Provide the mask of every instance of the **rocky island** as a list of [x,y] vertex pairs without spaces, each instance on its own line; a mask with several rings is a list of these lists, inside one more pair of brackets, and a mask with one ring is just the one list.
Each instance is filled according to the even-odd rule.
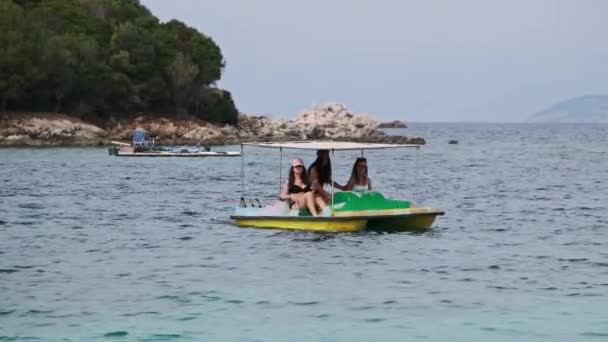
[[407,128],[407,125],[403,122],[399,120],[395,120],[393,121],[380,123],[379,128]]
[[159,114],[140,114],[127,119],[111,120],[105,125],[98,126],[74,116],[55,113],[6,113],[0,116],[0,146],[46,146],[51,145],[74,146],[84,146],[107,145],[113,140],[128,141],[130,132],[136,128],[145,128],[153,137],[158,137],[163,144],[196,144],[219,145],[253,141],[324,140],[347,140],[364,142],[425,144],[424,139],[420,137],[390,136],[379,130],[379,122],[368,115],[350,112],[343,104],[331,103],[312,107],[297,114],[295,118],[290,120],[282,119],[273,120],[265,116],[256,116],[240,114],[236,125],[218,125],[190,116],[173,117]]
[[226,66],[220,47],[208,36],[177,20],[161,22],[137,0],[111,1],[85,1],[57,0],[51,1],[7,0],[0,3],[0,39],[9,48],[3,51],[0,66],[0,146],[89,145],[104,145],[113,140],[129,141],[129,132],[139,127],[148,130],[151,136],[159,137],[162,144],[229,144],[255,140],[266,141],[322,139],[388,142],[424,143],[424,139],[389,136],[378,129],[379,123],[368,115],[353,113],[340,104],[323,104],[300,112],[292,120],[274,120],[269,117],[241,114],[229,91],[216,87]]

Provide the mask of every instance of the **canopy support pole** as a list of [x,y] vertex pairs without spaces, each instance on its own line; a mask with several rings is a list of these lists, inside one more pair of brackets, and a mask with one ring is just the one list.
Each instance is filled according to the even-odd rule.
[[[331,207],[333,211],[334,203],[334,181],[335,183],[333,176],[333,167],[330,173],[331,185]],[[334,159],[335,161],[334,155],[335,157],[334,150],[333,148],[331,151],[332,159]]]
[[279,148],[280,152],[280,156],[279,171],[279,194],[281,193],[282,189],[282,160],[283,156],[282,152],[283,148],[281,147]]
[[419,205],[420,203],[420,199],[419,188],[420,184],[419,175],[419,160],[420,148],[418,145],[416,148],[415,167],[416,170],[415,173],[416,184],[415,189],[415,200],[416,200]]
[[241,199],[240,206],[242,207],[246,207],[246,203],[244,198],[245,196],[244,167],[245,166],[244,159],[244,146],[245,145],[241,144]]

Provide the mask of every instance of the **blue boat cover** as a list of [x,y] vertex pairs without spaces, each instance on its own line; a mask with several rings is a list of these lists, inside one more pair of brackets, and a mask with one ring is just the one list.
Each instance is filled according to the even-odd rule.
[[142,129],[137,129],[133,131],[133,142],[138,143],[144,142],[144,141],[148,140],[149,134],[148,136],[148,132]]

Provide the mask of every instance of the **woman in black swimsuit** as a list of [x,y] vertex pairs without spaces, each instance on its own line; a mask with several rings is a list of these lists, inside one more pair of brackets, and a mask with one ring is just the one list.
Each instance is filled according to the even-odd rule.
[[324,188],[325,184],[333,185],[336,188],[344,191],[345,187],[332,180],[331,162],[328,150],[317,150],[317,158],[310,166],[308,170],[309,172],[310,183],[315,195],[317,205],[318,204],[323,203],[325,204],[331,202],[331,195]]
[[291,162],[292,165],[289,172],[289,178],[285,183],[279,196],[280,200],[286,200],[292,206],[295,204],[299,210],[308,209],[313,216],[318,216],[317,207],[315,203],[315,199],[312,192],[303,162],[301,159],[293,159]]

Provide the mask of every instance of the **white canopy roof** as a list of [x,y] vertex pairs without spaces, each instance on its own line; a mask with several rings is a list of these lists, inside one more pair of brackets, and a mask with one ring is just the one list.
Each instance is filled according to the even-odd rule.
[[294,141],[290,142],[263,142],[243,143],[243,145],[271,148],[296,149],[309,150],[360,150],[377,149],[400,148],[417,148],[421,145],[411,144],[388,144],[366,143],[335,141]]

